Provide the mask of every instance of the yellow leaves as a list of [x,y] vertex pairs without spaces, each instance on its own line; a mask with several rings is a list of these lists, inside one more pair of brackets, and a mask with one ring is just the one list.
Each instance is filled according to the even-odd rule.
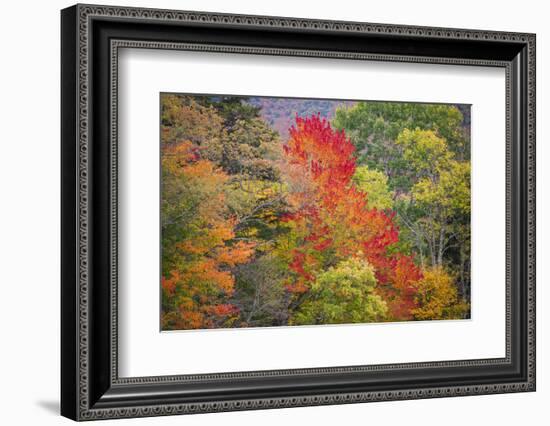
[[366,194],[369,208],[374,208],[383,210],[392,208],[393,204],[392,198],[393,194],[388,187],[388,178],[384,173],[377,170],[372,170],[365,166],[356,167],[356,170],[352,178],[353,181],[360,190]]
[[442,190],[446,195],[446,199],[450,207],[459,212],[465,214],[470,214],[471,207],[470,184],[471,166],[469,162],[460,162],[452,161],[448,170],[442,172],[440,176],[440,183]]
[[201,158],[200,154],[201,150],[189,141],[185,140],[177,143],[166,145],[163,148],[161,161],[162,165],[163,174],[182,178],[190,184],[197,184],[201,185],[196,189],[201,189],[213,191],[220,185],[222,185],[228,180],[228,176],[212,162]]
[[227,222],[218,224],[214,224],[213,228],[209,228],[208,235],[212,240],[212,244],[221,244],[226,241],[231,239],[235,236],[234,232],[232,228],[232,223],[228,220]]
[[454,155],[448,148],[446,141],[431,130],[422,130],[418,128],[414,130],[404,129],[399,135],[395,143],[403,147],[403,157],[419,174],[433,174],[438,170],[445,168],[452,159]]
[[467,305],[458,300],[457,290],[454,284],[453,278],[442,266],[437,266],[423,270],[423,278],[416,284],[418,291],[415,299],[420,306],[412,311],[415,319],[422,320],[461,318]]
[[178,306],[180,310],[181,311],[183,312],[194,309],[194,303],[195,303],[191,297],[184,296],[180,296],[178,299]]
[[190,97],[183,97],[175,95],[163,95],[161,98],[161,125],[163,146],[169,145],[183,141],[189,141],[196,146],[200,146],[208,155],[208,159],[220,158],[222,147],[221,139],[225,138],[225,130],[223,126],[223,120],[216,112],[214,108],[201,105]]
[[[228,182],[228,175],[210,161],[202,158],[198,147],[187,141],[178,143],[166,144],[163,148],[162,162],[163,170],[163,198],[177,199],[169,205],[176,208],[171,214],[170,218],[186,217],[185,223],[173,219],[171,224],[182,228],[172,246],[173,266],[168,277],[162,278],[163,297],[167,298],[177,309],[178,315],[174,316],[173,311],[162,320],[170,328],[190,328],[211,327],[209,310],[234,292],[234,278],[230,269],[249,260],[254,253],[255,244],[241,241],[234,243],[236,220],[230,217],[223,186]],[[217,310],[220,314],[233,312],[227,305]],[[182,203],[182,210],[177,210],[180,200],[184,200],[188,204]],[[188,211],[192,212],[184,215],[180,213]]]
[[318,324],[368,322],[384,320],[388,311],[386,303],[375,292],[377,283],[373,266],[366,261],[356,257],[352,257],[317,274],[314,281],[310,285],[310,291],[309,295],[290,319],[290,324]]
[[199,255],[206,255],[218,246],[223,246],[227,240],[231,240],[235,235],[233,230],[231,221],[225,221],[227,222],[214,223],[208,226],[201,227],[201,232],[198,234],[177,243],[175,245],[180,251],[186,254]]
[[452,160],[448,164],[446,169],[440,171],[439,175],[435,177],[421,179],[412,187],[412,193],[416,201],[428,208],[438,206],[446,211],[446,215],[450,215],[453,211],[457,213],[470,214],[470,166],[469,162],[459,162]]
[[163,147],[161,159],[162,166],[162,170],[164,174],[180,175],[182,173],[183,169],[194,157],[191,151],[193,145],[188,141],[183,141],[177,144],[168,145]]
[[226,201],[229,208],[239,216],[244,216],[249,214],[255,210],[257,206],[269,201],[273,201],[281,196],[282,189],[280,184],[275,182],[256,179],[251,179],[246,176],[239,175],[233,177],[232,181],[227,183],[225,187]]
[[223,185],[228,179],[227,175],[220,169],[215,167],[213,163],[208,160],[200,160],[188,165],[183,169],[187,177],[193,180],[200,180],[200,183],[205,186],[211,188],[219,185]]
[[423,205],[428,206],[432,206],[434,203],[443,201],[442,196],[441,189],[432,179],[428,178],[423,178],[418,181],[413,187],[411,192],[414,196],[415,200]]

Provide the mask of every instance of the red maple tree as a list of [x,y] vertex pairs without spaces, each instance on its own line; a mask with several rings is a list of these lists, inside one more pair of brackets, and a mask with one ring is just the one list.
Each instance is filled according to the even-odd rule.
[[389,253],[388,249],[399,240],[399,230],[394,221],[394,212],[384,211],[369,207],[367,194],[356,187],[351,180],[356,170],[355,147],[342,131],[334,131],[328,122],[317,115],[306,118],[297,117],[295,126],[291,127],[289,141],[283,146],[286,163],[286,173],[291,190],[289,201],[291,209],[282,219],[291,226],[298,237],[298,242],[291,254],[290,268],[294,273],[294,279],[287,284],[287,289],[294,294],[306,293],[317,272],[327,267],[327,259],[343,259],[353,256],[363,257],[375,268],[379,292],[387,302],[392,319],[412,319],[411,310],[415,308],[415,285],[422,277],[422,273],[410,256]]

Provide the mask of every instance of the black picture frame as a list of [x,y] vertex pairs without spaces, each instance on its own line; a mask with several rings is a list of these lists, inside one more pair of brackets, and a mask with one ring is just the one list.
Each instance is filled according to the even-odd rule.
[[[286,407],[529,391],[535,391],[535,34],[314,20],[90,5],[76,5],[61,11],[61,83],[62,114],[61,119],[62,263],[61,302],[61,414],[75,420],[83,420]],[[329,366],[325,368],[179,376],[119,378],[117,366],[117,169],[116,130],[117,50],[122,47],[173,49],[319,57],[501,67],[506,70],[507,159],[506,170],[506,301],[507,305],[506,352],[505,358],[368,366]]]

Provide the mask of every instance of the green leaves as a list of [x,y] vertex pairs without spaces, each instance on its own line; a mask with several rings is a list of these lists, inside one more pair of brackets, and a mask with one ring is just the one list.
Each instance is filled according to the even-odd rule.
[[470,212],[471,199],[470,188],[470,164],[465,162],[459,162],[452,160],[447,163],[445,168],[431,178],[424,178],[418,181],[412,189],[412,193],[415,200],[419,205],[425,208],[429,208],[440,207],[442,214],[449,216],[455,214],[463,214],[468,215]]
[[454,105],[399,102],[358,102],[355,106],[338,108],[331,123],[338,129],[344,129],[356,147],[359,163],[372,169],[382,171],[388,176],[390,189],[395,190],[399,193],[408,191],[414,179],[414,170],[410,169],[408,161],[404,158],[402,149],[397,142],[399,135],[406,129],[413,132],[417,130],[431,130],[435,136],[444,140],[449,150],[458,159],[467,161],[470,157],[470,145],[468,133],[462,126],[463,115]]
[[402,155],[404,160],[408,163],[408,165],[415,173],[415,178],[427,176],[432,177],[442,170],[446,169],[454,155],[449,150],[446,142],[443,138],[439,137],[431,130],[421,130],[417,128],[413,130],[405,129],[398,135],[395,143],[403,149]]
[[[344,129],[356,147],[359,165],[385,174],[393,202],[391,208],[397,211],[397,221],[400,226],[400,238],[392,250],[415,253],[423,267],[445,266],[455,272],[456,286],[464,298],[469,294],[470,212],[470,147],[468,106],[457,106],[440,104],[399,103],[387,102],[359,102],[354,106],[337,109],[333,124],[338,128]],[[461,110],[465,112],[468,121],[464,123]]]
[[371,170],[366,166],[357,167],[352,179],[353,181],[360,190],[367,194],[367,201],[369,208],[373,208],[381,210],[391,209],[393,205],[393,193],[388,188],[388,177],[383,173],[376,170]]
[[385,319],[388,309],[386,303],[374,292],[377,285],[373,267],[364,260],[357,258],[350,258],[327,270],[320,273],[312,284],[306,301],[300,305],[290,320],[291,324],[309,325],[314,324],[336,324],[379,321]]
[[[282,325],[331,324],[422,319],[464,318],[469,315],[470,191],[469,135],[460,110],[452,105],[384,102],[345,102],[325,100],[178,95],[161,95],[162,198],[161,203],[162,248],[162,323],[164,329],[273,326]],[[288,130],[289,116],[294,126]],[[460,106],[467,116],[467,107]]]

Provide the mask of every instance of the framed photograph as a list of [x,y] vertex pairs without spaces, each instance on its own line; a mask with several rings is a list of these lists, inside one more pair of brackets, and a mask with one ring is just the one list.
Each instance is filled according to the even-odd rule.
[[502,32],[84,5],[77,5],[61,11],[62,89],[62,342],[61,413],[74,420],[84,420],[535,391],[535,34]]

